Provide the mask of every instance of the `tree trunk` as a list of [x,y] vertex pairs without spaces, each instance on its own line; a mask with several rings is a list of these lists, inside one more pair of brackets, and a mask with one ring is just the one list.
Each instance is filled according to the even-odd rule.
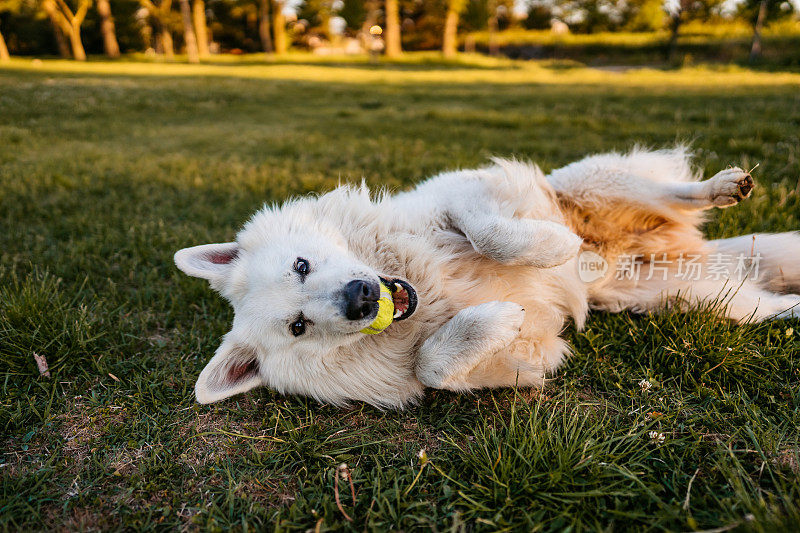
[[97,10],[101,20],[101,29],[104,45],[104,50],[107,56],[111,58],[116,58],[120,57],[120,51],[115,32],[115,26],[110,6],[109,0],[97,0]]
[[70,50],[69,45],[63,32],[54,22],[53,26],[53,30],[54,34],[60,57],[67,59],[72,57]]
[[201,58],[207,58],[210,56],[209,43],[209,37],[206,17],[205,0],[194,0],[192,7],[193,7],[193,12],[194,24],[197,37],[198,51]]
[[74,60],[85,61],[86,57],[80,34],[80,22],[72,22],[72,28],[69,35]]
[[82,0],[79,2],[78,9],[74,12],[64,0],[46,0],[42,3],[42,7],[46,12],[55,26],[64,34],[68,36],[71,44],[73,59],[81,61],[85,61],[86,55],[81,39],[80,31],[81,25],[86,15],[91,4],[91,0]]
[[449,0],[448,4],[448,8],[445,21],[442,52],[445,57],[454,57],[457,52],[457,34],[460,11],[460,0]]
[[0,32],[0,62],[8,62],[10,59],[10,57],[2,32]]
[[199,63],[199,54],[196,35],[193,26],[191,8],[188,0],[180,0],[180,7],[184,31],[185,47],[189,63]]
[[[155,28],[156,36],[156,52],[161,53],[169,60],[174,59],[174,46],[172,36],[169,28],[172,0],[161,0],[158,5],[153,4],[150,0],[139,0],[140,5],[145,8],[148,12]],[[182,5],[181,10],[185,28],[185,18]],[[188,20],[191,27],[191,13]],[[196,37],[195,39],[195,52],[196,50]],[[189,48],[187,39],[187,52]]]
[[58,26],[54,26],[53,28],[60,57],[67,59],[72,58],[72,53],[70,49],[69,43],[64,33]]
[[401,30],[399,18],[399,11],[398,0],[385,0],[385,21],[386,26],[385,39],[385,55],[390,58],[402,55]]
[[269,0],[259,0],[259,22],[258,29],[263,51],[266,53],[273,53],[273,46],[270,31],[269,4]]
[[115,32],[115,26],[110,6],[109,0],[96,0],[96,7],[101,19],[101,33],[103,38],[105,54],[111,58],[116,58],[120,57],[120,51]]
[[492,14],[488,21],[488,40],[489,56],[499,56],[499,47],[497,43],[498,21],[496,14]]
[[274,0],[273,6],[273,18],[274,47],[276,55],[282,55],[287,52],[288,46],[285,25],[285,18],[283,12],[284,4],[284,0]]
[[59,23],[57,9],[54,2],[45,0],[41,5],[47,14],[52,26],[56,43],[60,57],[66,59],[71,57],[71,53],[63,31]]
[[670,25],[670,38],[666,47],[665,58],[670,61],[674,56],[677,50],[677,43],[679,35],[679,30],[682,22],[680,13],[671,16]]
[[114,28],[114,18],[111,14],[111,4],[106,0],[97,0],[97,12],[100,16],[100,32],[103,36],[103,49],[108,57],[115,58],[119,57],[119,44],[117,41],[117,34]]
[[749,60],[751,62],[753,62],[759,58],[760,58],[762,50],[761,33],[767,14],[767,0],[761,0],[757,18],[754,24],[753,31],[753,37]]
[[161,25],[160,36],[161,46],[164,54],[166,58],[170,59],[174,59],[174,47],[172,37],[170,32],[163,23]]

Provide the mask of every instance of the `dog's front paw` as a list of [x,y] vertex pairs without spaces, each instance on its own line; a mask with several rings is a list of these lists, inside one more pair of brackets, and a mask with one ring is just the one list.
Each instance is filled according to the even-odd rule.
[[736,167],[719,172],[708,181],[709,191],[709,197],[712,204],[717,207],[728,207],[737,204],[750,195],[754,186],[754,182],[750,174],[740,168]]
[[525,310],[521,305],[511,302],[494,301],[478,305],[464,310],[459,313],[463,328],[461,332],[463,345],[475,348],[482,352],[491,353],[497,352],[508,345],[516,339],[520,333],[525,316]]
[[425,341],[420,349],[416,370],[417,377],[424,385],[436,388],[465,389],[470,387],[464,385],[463,377],[479,364],[490,359],[493,355],[510,344],[519,336],[525,316],[525,310],[517,303],[496,301],[482,304],[461,310],[446,324]]
[[472,309],[476,310],[476,315],[473,322],[480,323],[487,337],[496,337],[500,343],[504,346],[513,340],[520,333],[525,316],[525,309],[519,304],[512,302],[505,302],[495,301],[476,306]]

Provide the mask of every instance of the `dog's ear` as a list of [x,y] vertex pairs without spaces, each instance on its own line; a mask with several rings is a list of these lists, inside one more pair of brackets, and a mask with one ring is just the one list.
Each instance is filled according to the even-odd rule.
[[245,392],[262,384],[262,379],[259,372],[259,361],[255,349],[247,345],[226,338],[216,352],[214,356],[201,373],[195,385],[195,392],[198,403],[205,404],[220,401],[233,395]]
[[213,283],[226,279],[232,264],[239,255],[239,245],[235,242],[202,245],[182,249],[175,253],[174,260],[177,267],[185,273],[191,276],[206,279]]

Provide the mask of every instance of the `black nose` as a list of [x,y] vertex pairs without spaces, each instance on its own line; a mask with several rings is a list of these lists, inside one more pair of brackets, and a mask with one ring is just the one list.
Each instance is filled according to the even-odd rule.
[[359,280],[355,280],[348,283],[344,289],[345,313],[346,317],[350,320],[359,320],[371,315],[380,296],[380,288],[378,283]]

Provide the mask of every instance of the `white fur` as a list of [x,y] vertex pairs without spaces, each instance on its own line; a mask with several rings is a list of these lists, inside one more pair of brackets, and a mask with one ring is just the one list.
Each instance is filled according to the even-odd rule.
[[[800,297],[771,292],[800,286],[800,236],[793,234],[754,237],[762,254],[768,256],[763,280],[745,280],[732,290],[730,280],[684,282],[672,269],[665,280],[614,280],[613,269],[620,253],[696,252],[705,258],[718,250],[743,250],[753,237],[707,242],[698,231],[702,209],[732,205],[748,195],[753,181],[742,169],[728,169],[703,182],[691,167],[687,150],[679,149],[593,156],[553,172],[547,179],[536,166],[497,158],[489,168],[442,173],[408,192],[372,198],[365,187],[341,187],[322,196],[298,199],[259,211],[237,236],[236,242],[189,248],[176,253],[176,263],[185,273],[206,279],[230,301],[235,311],[233,327],[196,384],[197,399],[206,404],[263,384],[285,393],[304,394],[335,405],[358,399],[382,407],[400,408],[420,398],[425,385],[456,390],[509,385],[539,386],[570,352],[560,334],[569,319],[580,329],[589,309],[648,311],[674,303],[685,309],[718,298],[727,304],[725,313],[732,319],[787,317],[797,313]],[[343,287],[352,280],[376,281],[380,277],[405,279],[418,291],[419,309],[405,321],[394,323],[377,336],[359,333],[370,319],[350,321],[342,313]],[[576,257],[580,249],[596,251],[613,267],[609,274],[587,285],[579,279]],[[311,262],[311,274],[301,278],[292,267],[299,256]],[[289,326],[301,314],[309,325],[304,334],[294,337]]]

